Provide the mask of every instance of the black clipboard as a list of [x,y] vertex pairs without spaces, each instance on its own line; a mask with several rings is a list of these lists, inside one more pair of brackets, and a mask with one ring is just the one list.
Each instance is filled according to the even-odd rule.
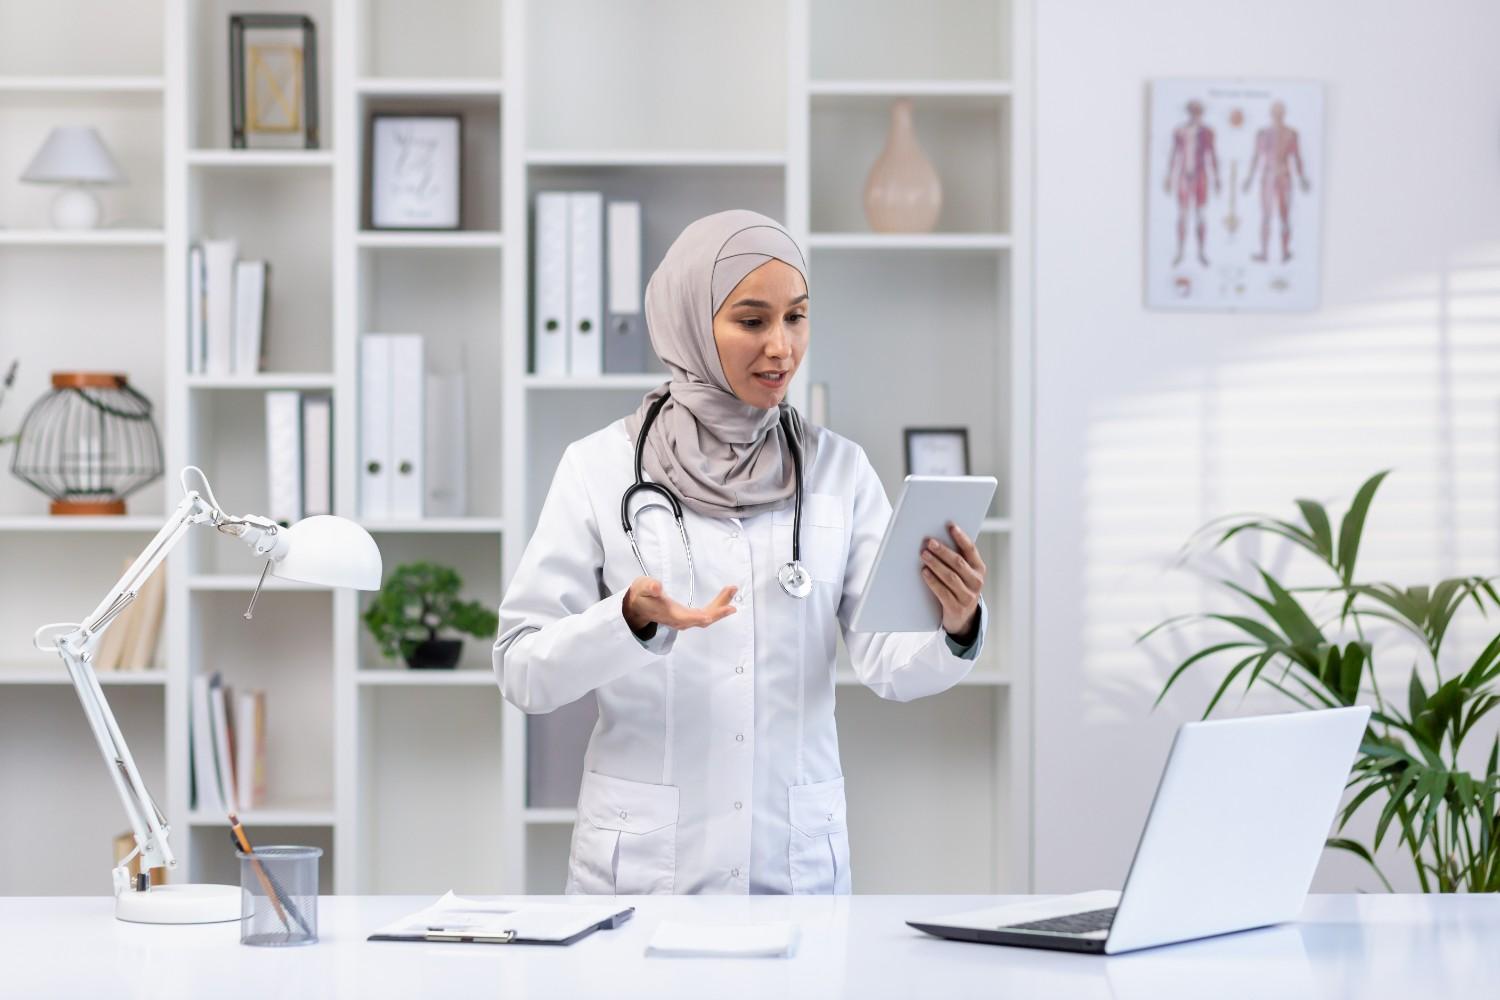
[[430,928],[422,934],[396,934],[376,933],[368,936],[367,941],[396,941],[454,943],[549,945],[560,946],[571,945],[596,931],[617,929],[634,915],[635,907],[627,907],[565,938],[550,938],[518,935],[514,930],[498,935],[483,934],[460,929],[446,930],[439,928]]

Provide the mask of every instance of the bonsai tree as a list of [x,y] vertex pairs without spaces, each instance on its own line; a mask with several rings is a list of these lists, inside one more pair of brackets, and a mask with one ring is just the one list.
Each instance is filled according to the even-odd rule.
[[461,650],[461,640],[439,638],[439,631],[444,629],[483,638],[493,638],[498,627],[498,617],[494,611],[476,602],[458,600],[463,581],[454,569],[426,562],[397,565],[362,618],[386,657],[403,656],[412,667],[454,666]]

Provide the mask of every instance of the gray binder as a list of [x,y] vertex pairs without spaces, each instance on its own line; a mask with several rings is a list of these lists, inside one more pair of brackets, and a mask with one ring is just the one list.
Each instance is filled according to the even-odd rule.
[[608,204],[606,214],[607,277],[605,334],[603,349],[603,371],[608,374],[646,372],[652,367],[649,363],[654,357],[649,346],[643,309],[641,204],[634,201],[613,201]]

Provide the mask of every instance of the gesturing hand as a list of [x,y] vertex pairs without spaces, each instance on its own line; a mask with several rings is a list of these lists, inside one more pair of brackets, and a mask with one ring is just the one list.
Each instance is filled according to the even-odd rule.
[[736,586],[726,586],[703,608],[690,608],[663,594],[661,580],[642,575],[634,580],[627,591],[622,604],[622,611],[627,623],[633,631],[639,632],[652,622],[678,629],[708,626],[733,613],[737,610],[730,602],[737,590]]
[[973,542],[957,525],[950,522],[948,528],[957,550],[931,538],[925,539],[921,555],[923,580],[938,598],[942,608],[942,626],[951,636],[971,636],[977,625],[978,604],[986,576],[986,566]]

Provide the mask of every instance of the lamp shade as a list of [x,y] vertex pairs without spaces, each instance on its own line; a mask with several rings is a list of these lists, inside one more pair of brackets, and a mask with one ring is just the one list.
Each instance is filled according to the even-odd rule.
[[362,590],[379,590],[383,571],[381,554],[373,538],[363,527],[348,519],[331,515],[315,515],[297,522],[287,529],[287,554],[272,564],[272,575],[283,579],[332,587],[345,587]]
[[21,181],[39,183],[88,183],[111,184],[124,180],[124,175],[94,128],[85,126],[54,127],[21,176]]

